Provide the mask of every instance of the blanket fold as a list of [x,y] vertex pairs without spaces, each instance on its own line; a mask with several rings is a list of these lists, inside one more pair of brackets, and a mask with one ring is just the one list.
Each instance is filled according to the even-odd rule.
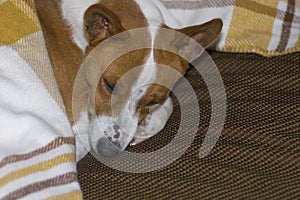
[[0,199],[83,199],[77,177],[75,138],[70,124],[66,116],[63,104],[55,81],[42,34],[31,1],[0,1],[0,29],[1,33],[0,40]]
[[[293,0],[274,0],[270,1],[250,0],[229,0],[225,1],[213,0],[160,0],[163,6],[167,8],[171,15],[179,21],[179,26],[184,26],[194,24],[200,24],[213,18],[217,17],[222,19],[224,24],[221,37],[216,45],[216,49],[220,51],[231,52],[244,52],[257,53],[266,56],[276,56],[299,51],[300,47],[300,2]],[[170,23],[173,26],[177,28],[178,24]]]

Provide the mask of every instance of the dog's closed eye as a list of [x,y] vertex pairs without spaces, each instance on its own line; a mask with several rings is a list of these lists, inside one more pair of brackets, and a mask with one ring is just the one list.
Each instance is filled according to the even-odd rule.
[[152,101],[145,106],[150,107],[158,105],[160,103],[157,101]]
[[116,86],[107,80],[108,79],[103,79],[105,87],[112,95],[114,90],[115,87]]

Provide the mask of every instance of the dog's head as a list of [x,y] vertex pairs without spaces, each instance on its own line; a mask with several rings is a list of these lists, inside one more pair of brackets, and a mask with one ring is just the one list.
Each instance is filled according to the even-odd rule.
[[[175,31],[171,32],[166,36],[160,37],[159,30],[175,30],[166,26],[155,21],[149,21],[139,9],[138,5],[134,4],[125,6],[121,4],[118,6],[107,4],[108,5],[96,4],[87,9],[84,16],[84,29],[89,45],[86,50],[86,57],[93,54],[93,62],[89,66],[85,66],[86,80],[91,88],[88,110],[90,115],[90,144],[94,152],[107,156],[111,156],[126,148],[135,136],[138,126],[142,125],[146,116],[165,102],[169,95],[171,86],[178,80],[179,76],[174,73],[170,73],[169,70],[171,68],[179,74],[184,75],[189,66],[189,61],[199,56],[201,52],[195,50],[193,45],[195,40],[205,48],[211,45],[219,36],[222,26],[222,21],[219,19],[215,19],[202,25],[198,25],[176,30],[176,31],[189,36],[188,39],[176,35]],[[101,64],[106,62],[107,57],[122,51],[123,48],[134,47],[142,37],[143,42],[150,45],[146,48],[137,48],[136,50],[128,52],[118,57],[106,67]],[[144,35],[138,38],[127,30],[152,26],[142,33]],[[166,51],[153,48],[157,42],[168,46],[173,51]],[[93,52],[98,46],[104,44],[100,52]],[[170,67],[170,68],[160,67],[162,65]],[[129,7],[131,11],[127,10]],[[114,36],[120,34],[120,36]]]

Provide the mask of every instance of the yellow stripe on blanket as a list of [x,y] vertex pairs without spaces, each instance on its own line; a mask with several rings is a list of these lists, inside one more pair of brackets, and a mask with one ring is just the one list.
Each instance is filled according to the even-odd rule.
[[237,0],[235,5],[229,30],[228,31],[227,39],[225,42],[225,49],[228,51],[236,51],[236,48],[245,52],[256,52],[263,53],[267,50],[272,37],[272,31],[273,27],[274,19],[276,15],[277,8],[270,7],[273,5],[276,5],[277,0],[270,1],[263,4],[264,1],[254,2],[256,1],[249,1],[245,4],[244,0]]
[[67,153],[55,157],[49,160],[35,164],[31,166],[12,172],[0,179],[0,187],[2,187],[7,184],[11,182],[31,174],[36,173],[40,171],[43,171],[48,170],[54,167],[64,163],[70,163],[68,162],[76,163],[75,156],[73,153]]
[[45,199],[46,200],[64,200],[68,199],[73,200],[80,200],[82,199],[82,195],[80,191],[74,191],[66,194],[55,196]]
[[0,5],[0,34],[1,32],[0,41],[0,45],[7,45],[13,43],[17,41],[21,38],[25,36],[29,35],[40,30],[39,24],[35,23],[35,19],[32,19],[33,13],[32,8],[27,4],[23,3],[19,0],[18,4],[13,2],[15,1],[7,1],[1,4]]

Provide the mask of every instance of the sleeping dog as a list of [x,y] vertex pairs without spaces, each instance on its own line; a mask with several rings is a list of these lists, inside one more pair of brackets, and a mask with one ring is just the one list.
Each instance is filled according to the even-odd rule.
[[[48,52],[55,75],[66,109],[68,117],[74,127],[80,127],[81,131],[88,133],[88,142],[93,152],[108,157],[113,156],[126,148],[130,144],[134,145],[158,133],[165,125],[172,111],[172,102],[169,96],[171,86],[177,81],[179,77],[170,75],[158,66],[163,65],[169,66],[183,76],[190,65],[186,60],[198,57],[201,52],[194,51],[193,42],[197,41],[205,49],[215,42],[222,30],[222,20],[214,19],[206,23],[177,29],[173,29],[165,24],[165,14],[159,0],[57,0],[50,1],[35,0],[36,7],[44,35]],[[137,41],[133,34],[121,34],[139,28],[144,28],[143,42],[149,43],[149,47],[135,50],[120,56],[104,69],[101,64],[109,54],[110,55],[121,46],[133,45]],[[80,87],[83,91],[90,91],[82,96],[78,104],[80,109],[74,109],[74,85],[79,72],[83,77]],[[167,42],[173,53],[156,49],[154,44],[159,40]],[[158,33],[162,30],[172,30],[165,40],[160,38]],[[84,59],[93,57],[93,64],[85,65],[84,70],[80,70]],[[135,72],[131,73],[125,84],[119,81],[130,71],[136,68],[140,66]],[[178,32],[188,36],[188,40],[179,38],[174,32]],[[94,52],[96,48],[105,42],[106,46],[100,51]],[[162,80],[168,83],[168,87],[157,83]],[[119,34],[124,36],[112,39]],[[103,74],[95,73],[102,70]]]

